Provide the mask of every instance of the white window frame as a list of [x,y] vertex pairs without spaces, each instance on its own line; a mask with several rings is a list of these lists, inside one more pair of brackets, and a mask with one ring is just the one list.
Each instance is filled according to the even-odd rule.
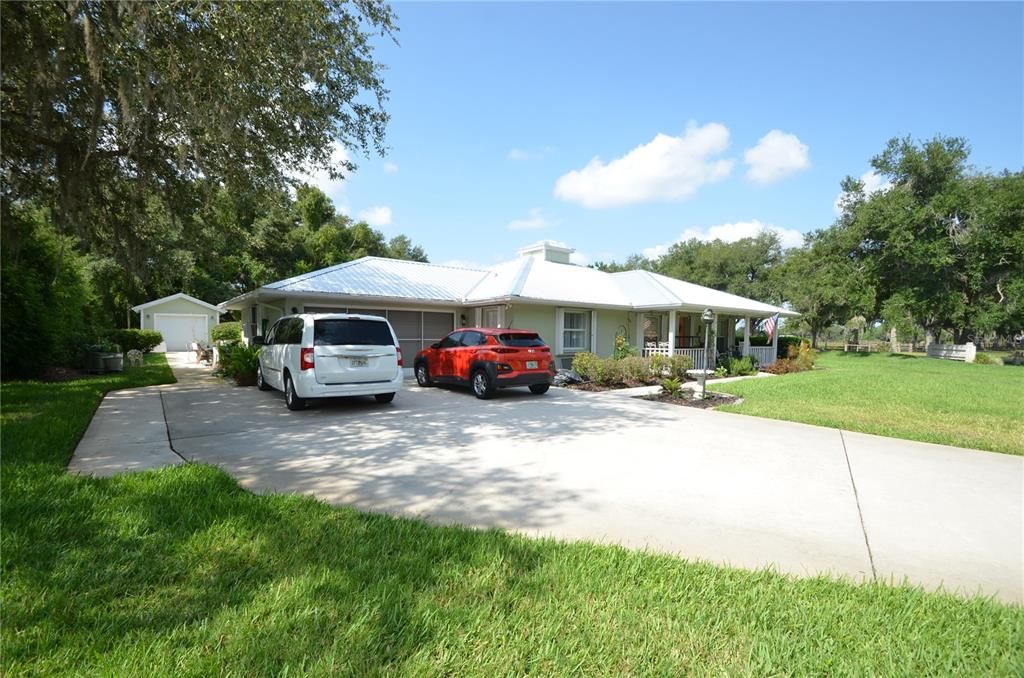
[[[584,309],[572,308],[558,309],[558,333],[556,339],[557,354],[566,354],[584,352],[589,350],[592,343],[592,330],[593,324],[592,313]],[[583,328],[566,328],[566,314],[578,314],[583,316]],[[566,332],[580,333],[583,339],[581,347],[568,347],[565,342]]]

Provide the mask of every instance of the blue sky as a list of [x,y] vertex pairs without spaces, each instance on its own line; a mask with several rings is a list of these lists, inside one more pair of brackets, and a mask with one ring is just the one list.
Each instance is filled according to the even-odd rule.
[[624,258],[634,252],[656,253],[682,236],[734,238],[761,228],[777,228],[787,242],[832,222],[839,183],[845,175],[861,176],[892,135],[928,138],[938,133],[968,137],[978,169],[1020,169],[1024,163],[1024,7],[1021,3],[489,4],[397,3],[399,47],[382,41],[378,53],[391,94],[387,158],[353,156],[360,169],[344,183],[321,182],[340,208],[369,220],[388,235],[404,233],[425,248],[432,261],[490,264],[511,258],[517,248],[540,239],[560,240],[577,249],[579,263]]

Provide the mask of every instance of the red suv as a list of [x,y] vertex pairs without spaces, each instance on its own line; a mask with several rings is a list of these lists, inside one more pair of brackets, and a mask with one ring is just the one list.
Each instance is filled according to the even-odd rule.
[[455,331],[416,355],[413,364],[418,385],[426,387],[438,383],[470,384],[477,398],[486,399],[494,395],[496,389],[513,386],[528,386],[533,393],[542,394],[549,390],[555,371],[550,349],[536,332],[526,330],[483,328],[464,328]]

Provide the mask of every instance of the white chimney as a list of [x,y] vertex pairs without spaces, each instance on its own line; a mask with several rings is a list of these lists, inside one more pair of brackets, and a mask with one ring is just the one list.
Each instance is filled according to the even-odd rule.
[[532,257],[556,263],[570,264],[570,255],[576,251],[568,247],[563,243],[552,241],[541,241],[517,250],[517,254],[521,257]]

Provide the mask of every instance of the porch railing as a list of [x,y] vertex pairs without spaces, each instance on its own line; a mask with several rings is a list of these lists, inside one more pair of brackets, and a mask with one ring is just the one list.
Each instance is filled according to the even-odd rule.
[[749,352],[749,354],[753,356],[759,365],[766,365],[774,362],[776,357],[774,348],[771,346],[751,346]]
[[683,355],[691,358],[695,369],[703,368],[704,364],[704,348],[678,348],[673,351],[667,345],[651,346],[647,346],[642,349],[641,356],[648,357],[656,355],[668,356],[675,355]]

